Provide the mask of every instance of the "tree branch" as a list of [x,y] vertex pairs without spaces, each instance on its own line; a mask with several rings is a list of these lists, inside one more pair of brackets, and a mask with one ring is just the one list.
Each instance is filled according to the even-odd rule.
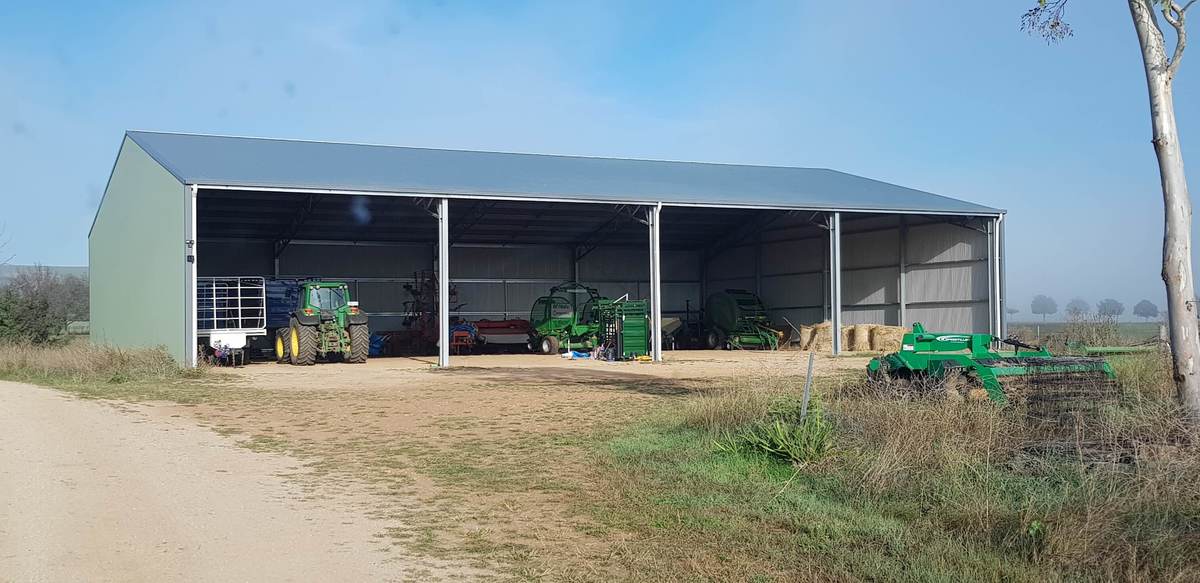
[[1178,68],[1187,43],[1187,35],[1185,23],[1186,12],[1196,0],[1190,0],[1186,5],[1181,6],[1173,0],[1163,1],[1162,10],[1164,18],[1176,30],[1177,40],[1172,57],[1168,62],[1166,71],[1168,79],[1173,79],[1174,75]]

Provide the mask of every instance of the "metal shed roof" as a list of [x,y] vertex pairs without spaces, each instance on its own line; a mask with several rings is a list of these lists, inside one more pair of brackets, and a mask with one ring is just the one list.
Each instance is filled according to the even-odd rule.
[[589,202],[712,206],[973,215],[998,215],[1002,210],[827,169],[741,165],[435,149],[138,131],[128,131],[127,135],[168,171],[184,183],[212,187],[438,195],[477,198],[511,198]]

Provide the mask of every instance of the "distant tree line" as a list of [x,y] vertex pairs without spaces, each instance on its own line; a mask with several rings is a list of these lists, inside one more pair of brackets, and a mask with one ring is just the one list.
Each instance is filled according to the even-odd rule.
[[[1032,314],[1042,316],[1043,321],[1049,316],[1058,313],[1058,305],[1055,299],[1047,295],[1039,294],[1034,297],[1031,303],[1030,310]],[[1125,313],[1125,304],[1113,298],[1106,298],[1097,303],[1094,314],[1100,317],[1115,320]],[[1068,318],[1076,319],[1093,314],[1092,306],[1084,299],[1078,297],[1070,299],[1065,307],[1065,312]],[[1157,305],[1150,301],[1143,299],[1136,304],[1133,309],[1133,315],[1148,321],[1160,317],[1160,311]],[[1017,312],[1010,309],[1009,314]]]

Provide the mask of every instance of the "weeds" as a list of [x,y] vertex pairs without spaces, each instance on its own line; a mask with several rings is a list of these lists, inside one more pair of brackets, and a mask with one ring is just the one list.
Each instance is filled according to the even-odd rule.
[[141,349],[127,350],[93,345],[83,341],[77,341],[65,346],[40,346],[25,344],[0,344],[0,378],[46,385],[66,390],[81,396],[99,398],[118,398],[130,400],[163,399],[187,402],[202,400],[213,389],[211,380],[201,383],[188,383],[188,381],[207,377],[205,368],[190,369],[181,367],[163,349]]
[[[814,578],[873,579],[1059,579],[1092,578],[1134,580],[1189,579],[1200,567],[1200,448],[1171,397],[1169,365],[1160,355],[1146,354],[1113,359],[1125,397],[1053,426],[1031,417],[1019,406],[1000,407],[986,400],[948,399],[941,393],[915,397],[873,386],[823,386],[819,430],[792,423],[779,407],[793,397],[800,379],[779,377],[710,390],[679,408],[676,414],[610,442],[609,461],[622,497],[604,506],[621,525],[653,540],[681,536],[688,544],[656,547],[657,557],[637,556],[635,569],[685,565],[682,578],[751,579],[786,572],[815,573]],[[719,564],[687,562],[705,551],[726,558]],[[836,442],[838,454],[818,464],[795,463],[823,457],[830,442]],[[802,549],[818,550],[817,559],[793,556]]]

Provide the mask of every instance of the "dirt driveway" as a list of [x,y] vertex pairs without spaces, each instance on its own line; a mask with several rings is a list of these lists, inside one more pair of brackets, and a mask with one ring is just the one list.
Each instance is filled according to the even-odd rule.
[[[120,405],[76,399],[48,389],[0,381],[0,581],[226,581],[399,580],[430,572],[431,567],[382,550],[377,538],[381,525],[352,509],[355,501],[334,497],[320,501],[304,500],[295,483],[282,476],[302,472],[296,461],[280,455],[252,452],[187,419],[164,416],[154,407]],[[468,574],[441,567],[437,571],[456,580]]]

